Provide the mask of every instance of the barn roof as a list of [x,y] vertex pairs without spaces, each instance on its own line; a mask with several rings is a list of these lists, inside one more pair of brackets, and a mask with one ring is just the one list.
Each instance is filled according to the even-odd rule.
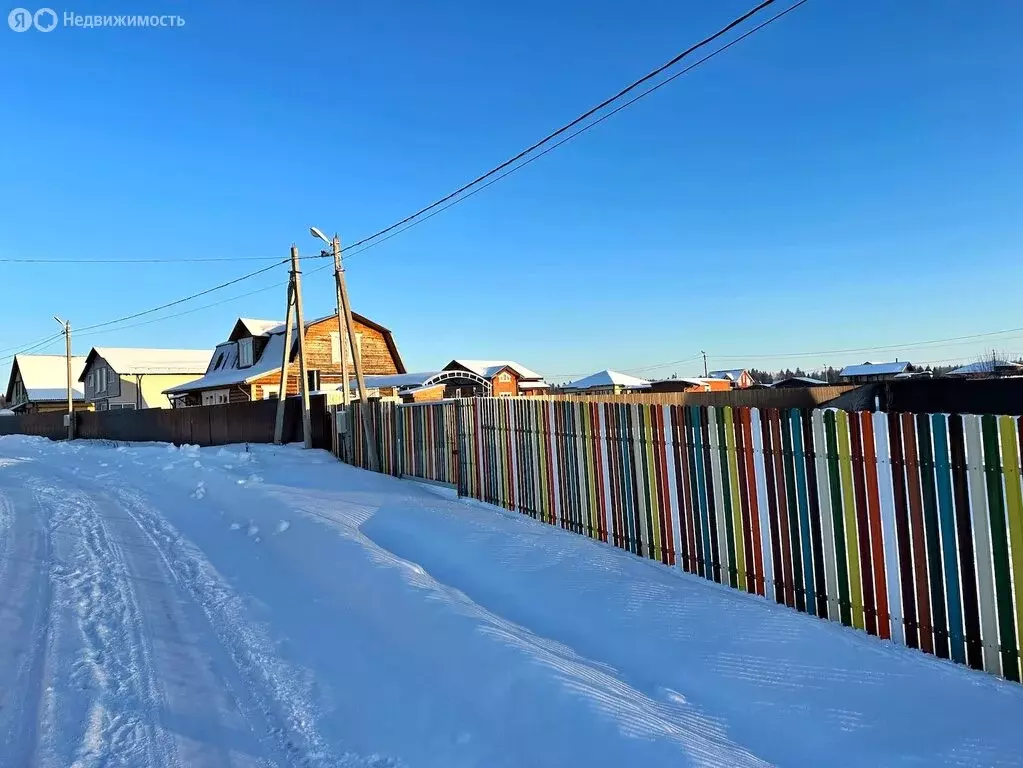
[[847,377],[882,375],[893,375],[906,372],[911,364],[907,361],[901,362],[896,361],[876,364],[867,362],[863,364],[846,366],[840,372],[840,376]]
[[642,389],[650,387],[650,381],[608,369],[606,369],[565,385],[565,389],[584,389],[614,386],[633,389]]

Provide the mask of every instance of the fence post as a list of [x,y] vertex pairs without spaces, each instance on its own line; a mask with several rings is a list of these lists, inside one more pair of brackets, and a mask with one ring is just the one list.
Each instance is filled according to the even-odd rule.
[[395,422],[394,426],[396,451],[395,464],[395,476],[400,477],[406,474],[405,453],[405,441],[406,439],[404,421],[404,409],[402,405],[395,405]]

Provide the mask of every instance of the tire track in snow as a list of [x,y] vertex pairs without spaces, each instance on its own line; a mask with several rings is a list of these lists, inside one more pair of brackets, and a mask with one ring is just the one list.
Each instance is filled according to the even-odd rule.
[[[55,604],[73,610],[85,649],[72,668],[70,683],[91,691],[91,703],[71,768],[91,768],[112,765],[139,766],[179,766],[172,742],[159,723],[162,695],[144,633],[140,610],[122,552],[107,530],[96,502],[82,489],[51,485],[31,476],[29,483],[43,508],[49,512],[48,526],[52,536],[59,532],[76,537],[67,566],[53,568],[50,574]],[[52,726],[58,715],[55,688],[51,680],[42,704],[44,721]],[[51,625],[46,645],[52,651],[57,638]],[[56,745],[50,744],[49,752],[56,760]]]
[[[0,713],[7,722],[0,736],[4,747],[0,756],[13,761],[12,765],[28,764],[38,750],[40,724],[43,720],[42,684],[52,663],[51,646],[51,586],[48,578],[35,579],[31,562],[49,562],[52,556],[51,541],[38,503],[15,505],[8,490],[0,488],[0,593],[5,601],[0,606],[0,620],[4,633],[0,641],[2,657],[9,666],[3,679],[6,688],[0,691]],[[15,463],[0,459],[0,468]],[[20,509],[18,520],[14,518],[14,509]]]
[[141,492],[120,487],[113,490],[126,512],[157,550],[172,576],[193,598],[205,614],[213,631],[236,668],[247,690],[235,693],[235,701],[257,737],[281,765],[309,768],[356,768],[360,766],[385,766],[379,762],[368,762],[354,754],[335,755],[317,729],[315,710],[303,691],[312,683],[299,671],[282,662],[273,651],[273,642],[262,628],[250,621],[243,602],[196,546],[181,536],[146,499]]

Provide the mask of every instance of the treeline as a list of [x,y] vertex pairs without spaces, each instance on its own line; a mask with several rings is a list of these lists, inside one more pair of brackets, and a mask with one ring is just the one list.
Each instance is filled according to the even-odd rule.
[[[816,369],[804,370],[798,367],[794,369],[786,369],[773,372],[757,369],[747,369],[757,383],[766,384],[792,377],[803,377],[821,380],[831,384],[840,383],[839,369],[829,366],[825,369]],[[922,366],[910,364],[908,370],[916,373],[929,371],[935,377],[944,375],[961,366],[957,365]],[[1023,358],[1014,361],[1023,364]]]

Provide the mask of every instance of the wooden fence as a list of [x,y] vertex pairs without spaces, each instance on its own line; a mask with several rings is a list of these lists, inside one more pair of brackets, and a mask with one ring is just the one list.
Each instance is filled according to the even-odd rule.
[[[373,426],[380,466],[379,471],[398,476],[408,476],[455,486],[459,480],[457,405],[454,401],[446,401],[416,404],[398,404],[387,402],[371,401],[366,411]],[[352,425],[350,451],[352,464],[372,470],[369,440],[361,414],[361,407],[358,403],[353,406],[349,420]]]
[[28,435],[44,437],[55,440],[64,439],[67,434],[67,429],[64,425],[64,413],[34,413],[11,416],[0,416],[0,435]]
[[[853,413],[831,410],[711,407],[514,399],[475,399],[450,404],[457,427],[459,493],[507,508],[813,615],[1014,680],[1021,680],[1020,645],[1023,640],[1023,420],[1015,417],[931,414]],[[440,451],[421,419],[403,422],[405,451]],[[398,430],[378,433],[382,444],[398,444]]]
[[[96,412],[76,412],[76,437],[83,439],[101,439],[131,442],[146,442],[151,441],[208,446],[236,443],[273,443],[277,402],[268,400],[174,409],[119,410]],[[65,439],[66,433],[61,412],[0,417],[0,434],[17,434],[38,435],[55,439]],[[323,396],[311,399],[314,447],[329,448],[332,435]],[[285,403],[284,442],[301,441],[301,401],[297,398],[288,398]]]

